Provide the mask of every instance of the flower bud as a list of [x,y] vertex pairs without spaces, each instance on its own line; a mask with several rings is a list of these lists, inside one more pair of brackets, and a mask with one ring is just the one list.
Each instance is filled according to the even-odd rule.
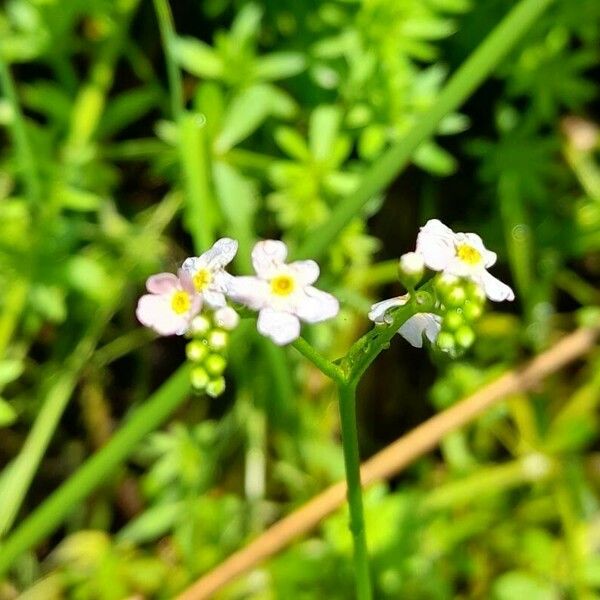
[[190,376],[191,384],[194,389],[199,391],[204,390],[210,381],[209,375],[203,367],[197,366],[192,369]]
[[217,326],[229,331],[235,329],[239,322],[239,315],[232,307],[226,306],[215,311],[214,316],[215,323]]
[[458,330],[460,327],[464,325],[465,321],[462,310],[460,309],[451,309],[446,312],[443,317],[443,327],[445,330],[454,331]]
[[203,342],[199,340],[193,340],[186,345],[186,356],[190,361],[199,363],[203,361],[209,351],[207,345]]
[[204,366],[210,375],[214,376],[218,376],[222,374],[226,367],[227,361],[222,355],[218,354],[211,354],[206,357],[204,362]]
[[225,380],[222,376],[215,379],[211,379],[206,386],[205,392],[211,397],[215,398],[221,395],[225,390],[226,385]]
[[464,325],[458,329],[455,334],[455,339],[458,345],[464,349],[468,348],[472,345],[475,340],[475,334],[472,328],[467,325]]
[[194,334],[200,334],[198,335],[206,334],[210,330],[211,326],[211,322],[206,316],[202,315],[198,315],[192,319],[190,326],[190,331]]
[[464,305],[467,298],[467,294],[462,286],[456,286],[447,294],[444,300],[448,306],[457,307],[461,307]]
[[424,272],[424,261],[421,255],[414,252],[410,252],[403,254],[400,258],[398,268],[398,273],[400,281],[408,288],[414,288],[422,279]]
[[214,329],[209,333],[208,338],[208,343],[210,348],[217,351],[225,349],[228,343],[229,336],[225,331],[218,329]]
[[453,353],[455,350],[455,343],[454,336],[450,333],[445,331],[441,331],[436,339],[436,343],[439,349],[444,352]]
[[480,318],[483,312],[483,309],[481,305],[477,303],[471,301],[467,301],[463,307],[463,313],[467,321],[473,322]]

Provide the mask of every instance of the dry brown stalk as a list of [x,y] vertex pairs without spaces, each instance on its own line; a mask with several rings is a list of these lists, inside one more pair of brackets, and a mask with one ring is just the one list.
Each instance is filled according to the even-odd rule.
[[[583,355],[593,347],[598,336],[598,330],[581,328],[558,342],[551,348],[530,361],[524,367],[511,370],[443,412],[434,416],[363,463],[361,474],[363,487],[387,479],[397,474],[418,458],[436,446],[445,435],[469,423],[492,405],[509,395],[527,390],[549,375]],[[297,537],[309,531],[344,503],[346,491],[345,481],[331,486],[289,515],[280,520],[247,546],[236,552],[185,590],[176,600],[203,600],[208,598],[232,580],[284,548]]]

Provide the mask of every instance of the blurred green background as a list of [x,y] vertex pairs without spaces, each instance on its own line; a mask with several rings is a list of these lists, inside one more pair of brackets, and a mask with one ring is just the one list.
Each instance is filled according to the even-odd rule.
[[[448,79],[517,2],[502,0],[175,1],[171,3],[176,33],[168,48],[181,73],[181,88],[172,87],[153,3],[146,0],[7,0],[0,6],[0,498],[0,562],[3,539],[112,436],[186,358],[182,338],[153,339],[135,320],[135,305],[149,274],[175,268],[223,234],[240,240],[236,271],[249,273],[248,252],[255,238],[279,238],[298,248],[359,184],[364,173],[432,107]],[[365,377],[359,391],[359,429],[362,457],[370,456],[403,433],[581,325],[598,323],[600,292],[600,174],[599,149],[600,1],[555,0],[458,112],[445,114],[434,138],[422,143],[388,190],[374,195],[320,258],[323,285],[343,301],[338,319],[305,332],[312,343],[334,358],[370,326],[365,316],[372,302],[403,292],[396,280],[396,258],[413,247],[419,225],[438,217],[458,231],[476,231],[500,257],[495,273],[514,287],[518,300],[511,306],[493,307],[480,322],[474,347],[459,360],[413,348],[398,337]],[[244,321],[231,342],[226,395],[217,399],[191,395],[165,424],[134,447],[127,461],[71,511],[65,523],[11,563],[0,598],[80,599],[171,598],[265,528],[344,475],[335,394],[327,380],[293,351],[280,350],[258,338],[253,322]],[[389,483],[366,492],[368,535],[377,599],[600,599],[600,455],[599,451],[600,353],[595,350],[530,393],[508,398]],[[347,514],[341,511],[310,534],[223,590],[218,599],[347,599],[354,596]]]

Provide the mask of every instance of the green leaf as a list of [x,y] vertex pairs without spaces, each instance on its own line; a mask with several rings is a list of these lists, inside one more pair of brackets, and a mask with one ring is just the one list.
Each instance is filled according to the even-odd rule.
[[11,425],[15,421],[17,417],[17,413],[7,401],[0,397],[0,427],[5,427]]
[[328,158],[333,151],[334,146],[339,130],[341,119],[341,111],[338,107],[331,105],[321,105],[315,109],[311,115],[309,123],[309,144],[311,153],[316,160],[322,161]]
[[272,81],[294,76],[302,72],[306,67],[306,61],[304,57],[301,53],[293,52],[276,52],[257,59],[255,69],[255,74],[259,79],[267,81]]
[[22,360],[12,359],[5,359],[0,362],[0,389],[4,388],[9,383],[19,378],[25,368]]
[[187,37],[178,37],[173,42],[173,52],[176,60],[181,67],[193,75],[200,77],[212,79],[217,79],[222,77],[224,73],[224,65],[222,59],[212,47],[205,43],[195,38]]
[[225,113],[222,131],[216,140],[216,148],[219,153],[224,153],[254,132],[270,114],[271,110],[270,98],[271,90],[269,86],[256,85],[244,90],[234,97]]
[[274,136],[275,141],[282,150],[292,157],[300,161],[305,161],[309,159],[310,153],[305,140],[298,132],[290,127],[283,126],[276,129]]
[[183,502],[173,502],[154,506],[145,511],[127,524],[117,535],[117,540],[137,544],[141,544],[150,542],[155,540],[169,532],[177,522],[184,507]]
[[415,164],[428,171],[434,174],[443,176],[452,174],[457,169],[457,163],[453,156],[432,141],[424,142],[415,152],[414,157]]
[[230,34],[231,38],[239,44],[244,44],[249,40],[256,37],[260,30],[260,26],[263,12],[261,7],[254,3],[249,3],[244,6],[237,14],[232,25]]
[[157,89],[144,87],[125,92],[111,100],[101,118],[97,131],[97,137],[107,137],[112,135],[123,129],[132,123],[140,119],[159,103],[160,96]]
[[513,600],[525,598],[528,600],[558,600],[560,596],[553,586],[548,582],[541,580],[526,572],[514,571],[504,574],[495,581],[493,588],[493,596],[494,600]]

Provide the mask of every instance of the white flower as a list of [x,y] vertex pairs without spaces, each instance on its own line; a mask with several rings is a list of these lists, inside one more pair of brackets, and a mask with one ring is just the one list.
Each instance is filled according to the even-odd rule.
[[311,260],[296,261],[286,265],[287,247],[282,241],[266,240],[257,243],[252,250],[252,260],[257,276],[234,277],[230,282],[228,293],[230,298],[260,312],[257,324],[258,331],[280,345],[288,344],[300,336],[300,320],[310,323],[317,323],[334,317],[339,312],[339,303],[335,297],[312,286],[319,276],[319,268],[316,262]]
[[[423,347],[423,333],[432,344],[436,340],[441,328],[441,319],[438,315],[431,313],[417,313],[409,318],[398,330],[398,333],[408,341],[413,346],[419,348]],[[378,302],[371,307],[368,317],[377,324],[391,324],[391,317],[386,316],[387,311],[394,307],[405,305],[409,299],[409,294]]]
[[487,272],[487,268],[491,267],[496,261],[497,257],[495,253],[486,249],[480,237],[473,233],[456,233],[436,219],[428,221],[418,234],[416,251],[422,256],[426,266],[433,270],[460,277],[465,277],[477,283],[483,290],[488,298],[493,301],[514,300],[514,294],[511,288]]
[[224,267],[232,261],[238,249],[238,241],[228,238],[221,238],[207,251],[200,256],[187,258],[181,267],[189,276],[197,293],[201,295],[203,300],[209,307],[214,309],[224,307],[226,303],[225,294],[228,283],[232,276],[225,271]]
[[149,277],[146,283],[147,290],[151,293],[143,296],[139,299],[136,312],[137,319],[144,325],[153,329],[161,335],[181,335],[187,332],[193,317],[199,313],[202,307],[202,299],[195,291],[192,281],[185,272],[180,271],[179,276],[169,273],[162,273]]

